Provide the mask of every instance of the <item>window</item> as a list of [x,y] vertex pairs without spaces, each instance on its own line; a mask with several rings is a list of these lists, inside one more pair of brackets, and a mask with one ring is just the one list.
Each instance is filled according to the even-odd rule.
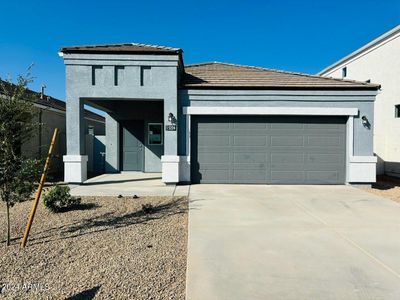
[[345,78],[347,75],[347,67],[343,67],[345,68],[342,68],[342,78]]
[[400,104],[396,105],[395,106],[395,118],[400,118]]
[[161,123],[149,123],[148,126],[148,144],[151,145],[162,145],[163,141],[163,124]]

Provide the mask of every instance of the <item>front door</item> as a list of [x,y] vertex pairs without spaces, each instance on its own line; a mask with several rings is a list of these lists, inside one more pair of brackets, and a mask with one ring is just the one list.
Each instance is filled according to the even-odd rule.
[[121,159],[122,164],[121,169],[124,171],[143,171],[144,143],[144,120],[135,120],[133,121],[129,121],[121,122],[122,134],[122,161]]

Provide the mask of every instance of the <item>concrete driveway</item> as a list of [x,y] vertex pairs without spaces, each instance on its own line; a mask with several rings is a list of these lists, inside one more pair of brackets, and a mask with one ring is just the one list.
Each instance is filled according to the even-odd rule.
[[272,186],[250,185],[191,185],[190,197],[187,288],[187,300],[243,299],[400,299],[400,205],[392,201],[349,186]]

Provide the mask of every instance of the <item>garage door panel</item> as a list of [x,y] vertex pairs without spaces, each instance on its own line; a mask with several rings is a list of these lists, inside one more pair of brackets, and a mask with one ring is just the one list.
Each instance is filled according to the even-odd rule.
[[312,146],[317,146],[326,148],[328,146],[333,146],[342,147],[344,142],[344,141],[343,137],[335,135],[336,136],[308,136],[307,139],[307,144],[305,145]]
[[207,122],[203,122],[200,124],[199,125],[198,130],[200,134],[203,131],[210,130],[214,131],[223,130],[229,130],[230,128],[230,123],[228,122],[224,122],[223,120],[219,120],[219,121],[216,119]]
[[271,156],[271,162],[275,164],[279,164],[298,163],[304,163],[304,154],[302,153],[272,153]]
[[241,153],[233,153],[233,163],[249,163],[247,164],[256,163],[266,163],[267,161],[267,157],[266,153],[250,153],[246,151],[247,152]]
[[272,123],[270,126],[270,127],[273,132],[276,130],[303,130],[304,128],[304,124],[298,123],[291,123],[287,122],[289,123]]
[[310,171],[308,172],[307,173],[307,180],[312,182],[319,183],[336,183],[339,179],[339,172],[335,171]]
[[301,183],[305,182],[305,176],[304,171],[272,171],[271,174],[271,183]]
[[265,163],[261,163],[243,164],[237,164],[235,163],[231,165],[232,170],[263,170],[264,174],[266,169],[267,168],[267,164]]
[[239,183],[250,183],[261,182],[265,182],[266,178],[266,175],[265,170],[238,170],[234,169],[232,175],[232,180],[233,180]]
[[230,163],[230,154],[226,152],[207,152],[203,153],[199,153],[198,155],[199,161],[200,161],[205,164],[220,163]]
[[288,184],[342,184],[345,180],[345,168],[346,118],[328,117],[255,116],[193,116],[192,121],[192,151],[191,156],[192,178],[193,182],[215,183],[265,183]]
[[220,163],[200,163],[199,166],[201,170],[229,170],[232,168],[230,163],[226,164]]
[[279,164],[273,163],[268,167],[272,170],[270,171],[280,171],[278,170],[285,171],[304,171],[305,169],[305,164]]
[[344,159],[343,155],[335,153],[329,154],[310,153],[308,154],[307,155],[306,162],[309,163],[318,163],[316,164],[327,163],[340,164],[344,163]]
[[304,127],[306,129],[310,129],[316,132],[319,131],[321,131],[325,133],[327,131],[341,132],[342,128],[342,124],[332,123],[324,123],[322,127],[320,123],[316,123],[318,124],[305,124]]
[[233,138],[233,145],[236,146],[243,146],[247,147],[260,146],[267,146],[268,144],[268,140],[266,136],[265,135],[253,136],[238,136],[234,135]]
[[225,183],[230,181],[229,170],[203,170],[201,174],[199,176],[200,181],[206,183]]
[[273,135],[275,136],[271,136],[271,145],[272,147],[277,146],[302,146],[304,145],[304,141],[303,136],[277,136]]
[[269,128],[270,126],[269,124],[265,123],[260,123],[262,122],[257,123],[251,122],[237,122],[232,125],[233,130],[264,130]]
[[213,136],[209,135],[205,136],[206,135],[202,135],[198,137],[200,146],[201,145],[204,145],[205,148],[209,146],[207,145],[212,145],[212,147],[228,146],[230,145],[230,141],[229,136]]

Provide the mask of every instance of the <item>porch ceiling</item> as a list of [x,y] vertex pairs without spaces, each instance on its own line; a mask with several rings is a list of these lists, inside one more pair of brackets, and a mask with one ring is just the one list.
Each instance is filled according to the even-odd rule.
[[128,108],[144,106],[155,102],[163,103],[163,101],[161,100],[147,100],[125,99],[117,99],[119,100],[113,99],[85,99],[85,104],[87,104],[98,109],[102,110],[106,112],[114,112],[120,110],[124,110]]

